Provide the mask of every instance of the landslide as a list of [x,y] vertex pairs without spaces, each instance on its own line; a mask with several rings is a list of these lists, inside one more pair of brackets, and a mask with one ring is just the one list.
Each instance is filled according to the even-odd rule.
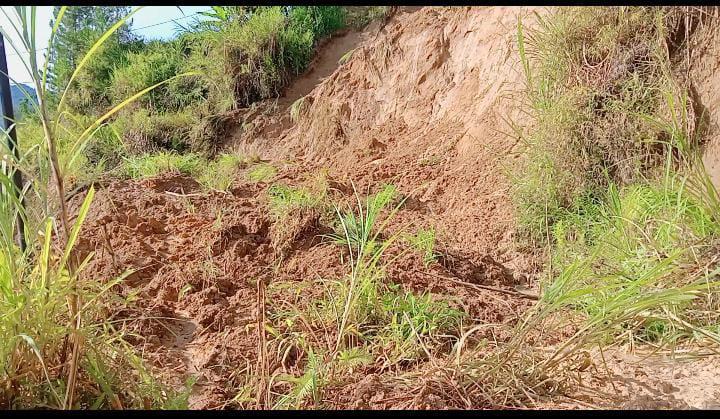
[[[113,278],[131,272],[115,290],[124,300],[108,315],[125,329],[127,338],[167,381],[179,387],[191,376],[197,377],[190,398],[191,408],[257,407],[237,395],[256,387],[263,374],[303,374],[303,361],[279,359],[276,341],[262,348],[262,320],[285,300],[297,304],[317,297],[319,291],[299,286],[266,302],[260,289],[271,283],[300,283],[314,277],[341,277],[348,269],[337,246],[321,238],[331,228],[314,217],[305,217],[279,250],[274,236],[283,223],[270,215],[267,190],[274,184],[300,185],[324,172],[330,186],[329,197],[336,202],[352,202],[355,191],[361,195],[377,192],[382,184],[394,184],[407,200],[387,229],[392,232],[410,226],[436,229],[441,261],[426,267],[418,254],[401,257],[388,266],[388,280],[414,292],[431,292],[469,315],[472,323],[514,324],[533,301],[518,294],[518,287],[533,287],[534,258],[517,251],[513,244],[514,225],[504,169],[516,146],[506,120],[524,120],[514,104],[523,84],[514,43],[517,20],[530,12],[524,8],[426,8],[400,11],[385,24],[374,24],[361,34],[351,33],[330,42],[310,71],[287,90],[280,113],[270,111],[278,104],[261,103],[241,116],[228,148],[257,156],[278,168],[277,176],[266,182],[250,182],[245,173],[235,179],[228,193],[205,191],[192,179],[174,172],[141,181],[115,180],[98,191],[76,249],[83,255],[96,252],[84,274]],[[465,401],[430,390],[408,395],[398,386],[388,399],[362,395],[368,381],[362,377],[422,370],[423,362],[386,372],[379,360],[328,390],[325,407],[468,407]],[[342,50],[357,44],[343,64],[336,64]],[[308,80],[320,80],[316,87],[296,102],[294,97],[307,91]],[[488,332],[487,337],[501,341],[510,338],[502,333]],[[81,193],[72,198],[71,206],[76,212],[83,197]],[[292,102],[297,106],[297,119],[289,117]],[[264,350],[271,359],[259,359]]]
[[[296,161],[307,169],[328,168],[335,177],[354,183],[362,192],[381,182],[391,182],[407,193],[413,192],[413,202],[418,208],[414,216],[435,223],[446,233],[447,247],[481,257],[487,255],[521,274],[532,273],[531,262],[512,248],[513,224],[505,169],[514,157],[513,150],[516,143],[509,120],[520,124],[525,118],[518,104],[523,87],[523,78],[516,47],[517,19],[527,17],[532,9],[508,7],[463,7],[454,8],[426,7],[414,13],[400,13],[379,32],[372,27],[370,36],[352,52],[352,57],[300,101],[298,122],[278,135],[263,135],[262,122],[246,135],[240,133],[235,139],[236,149],[257,153],[267,159]],[[277,118],[289,117],[289,108]]]
[[[525,84],[516,48],[517,19],[532,25],[532,9],[508,7],[426,7],[419,10],[402,9],[384,24],[376,23],[361,33],[349,32],[325,44],[311,70],[297,80],[278,101],[265,101],[239,112],[234,133],[222,141],[229,149],[275,166],[278,174],[264,181],[253,181],[247,176],[254,166],[248,163],[227,192],[207,191],[190,177],[175,172],[140,181],[115,180],[98,191],[78,244],[80,254],[96,253],[84,274],[112,278],[131,272],[114,291],[124,299],[108,315],[125,329],[127,338],[167,381],[180,388],[189,377],[197,377],[189,400],[192,408],[269,407],[255,390],[265,384],[277,394],[288,393],[289,387],[264,381],[285,374],[301,377],[308,363],[297,348],[289,350],[266,335],[267,318],[289,307],[302,306],[324,294],[311,281],[316,278],[341,278],[348,273],[347,255],[324,237],[333,226],[317,213],[301,212],[289,220],[273,217],[269,192],[274,185],[306,186],[322,178],[330,202],[341,204],[379,191],[383,184],[394,184],[406,201],[388,225],[388,233],[432,227],[437,233],[439,261],[426,266],[420,254],[403,254],[387,266],[386,280],[414,293],[429,292],[467,315],[466,330],[479,325],[497,325],[474,335],[497,344],[510,340],[508,331],[535,302],[526,295],[536,293],[540,258],[515,246],[515,227],[506,170],[517,156],[513,125],[526,122],[520,103]],[[436,363],[449,361],[447,347],[428,359],[390,367],[380,358],[327,385],[320,406],[334,408],[445,408],[500,407],[494,401],[466,393],[457,377],[436,377]],[[318,347],[334,342],[336,330],[307,325],[308,339]],[[532,405],[538,400],[514,400],[500,406]],[[702,94],[714,94],[710,82],[701,84]],[[77,212],[82,194],[72,198],[71,207]],[[560,330],[558,339],[572,335],[573,330]],[[390,248],[389,255],[400,256],[398,248]],[[284,284],[268,296],[273,284]],[[316,407],[307,400],[302,407]]]

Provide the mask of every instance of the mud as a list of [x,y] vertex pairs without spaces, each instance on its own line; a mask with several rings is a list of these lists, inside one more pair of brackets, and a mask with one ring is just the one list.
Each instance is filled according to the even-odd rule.
[[[515,247],[514,223],[505,170],[514,159],[516,142],[506,121],[524,122],[517,103],[523,87],[515,45],[517,18],[527,19],[534,9],[501,7],[422,8],[399,12],[378,34],[373,26],[364,33],[349,32],[330,41],[311,68],[274,103],[266,102],[238,114],[238,125],[227,148],[256,155],[280,168],[273,181],[297,185],[325,170],[334,202],[352,202],[354,190],[363,195],[377,191],[382,184],[393,183],[406,201],[387,228],[388,233],[434,227],[438,236],[439,261],[426,266],[420,254],[388,249],[387,280],[411,291],[432,293],[468,315],[470,327],[477,324],[514,325],[535,301],[516,292],[522,288],[538,294],[537,272],[542,260]],[[267,183],[252,183],[240,174],[228,193],[204,192],[193,179],[172,173],[143,181],[114,181],[97,192],[76,250],[82,255],[96,252],[84,274],[111,280],[131,270],[114,292],[133,304],[118,304],[111,318],[123,324],[132,343],[172,385],[181,386],[190,375],[197,378],[190,400],[191,408],[256,407],[239,396],[255,389],[261,376],[302,373],[303,361],[291,349],[282,354],[274,342],[262,352],[263,318],[286,305],[301,305],[321,296],[323,290],[308,285],[316,278],[341,278],[349,272],[341,249],[321,237],[331,228],[320,214],[311,211],[295,214],[293,227],[278,224],[268,211]],[[398,368],[417,377],[435,374],[432,359],[386,371],[380,362],[357,368],[347,382],[330,384],[322,401],[325,408],[454,408],[489,407],[483,400],[466,400],[429,378],[408,382],[397,378]],[[327,346],[337,339],[333,331],[311,329],[313,338]],[[502,343],[513,337],[499,328],[479,337]],[[287,107],[304,96],[297,121],[291,120]],[[598,406],[595,398],[582,405],[570,398],[567,407]],[[84,194],[73,196],[70,207],[76,212]],[[348,61],[338,65],[338,59],[351,49],[355,50]],[[272,284],[294,284],[277,292]],[[472,285],[490,286],[506,292],[479,288]],[[650,393],[650,397],[666,401],[666,396]],[[446,383],[454,383],[458,377],[444,377]]]

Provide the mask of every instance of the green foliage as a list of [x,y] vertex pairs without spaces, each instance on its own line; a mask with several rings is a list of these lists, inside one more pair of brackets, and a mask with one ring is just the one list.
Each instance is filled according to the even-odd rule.
[[400,290],[398,285],[390,285],[388,292],[383,293],[381,305],[385,325],[379,330],[377,338],[382,346],[389,348],[392,357],[396,360],[414,360],[423,353],[422,347],[433,348],[434,344],[440,344],[444,341],[438,335],[459,334],[460,322],[464,316],[463,312],[450,308],[445,301],[434,300],[428,292],[418,296]]
[[514,194],[521,231],[535,243],[547,243],[550,261],[544,274],[543,296],[536,309],[528,314],[488,374],[500,372],[507,361],[522,362],[520,352],[531,331],[556,330],[568,324],[566,313],[574,309],[583,320],[576,332],[539,361],[534,359],[530,381],[553,375],[578,360],[581,350],[623,343],[651,343],[656,350],[673,352],[677,345],[701,341],[719,343],[717,306],[717,262],[710,260],[717,242],[718,195],[703,167],[696,133],[692,129],[687,92],[673,77],[674,54],[684,53],[683,49],[668,50],[666,44],[680,45],[687,32],[677,30],[681,18],[689,26],[695,17],[667,8],[564,9],[539,20],[539,28],[524,34],[522,25],[518,26],[519,53],[528,85],[527,95],[536,120],[532,130],[525,138],[526,162],[514,172]]
[[140,109],[121,115],[114,124],[118,131],[123,133],[123,139],[128,150],[134,154],[168,150],[182,152],[189,148],[190,132],[193,126],[198,123],[197,117],[189,111],[162,113],[153,113],[144,109]]
[[[129,53],[126,58],[127,64],[116,69],[112,75],[112,83],[109,88],[111,97],[114,100],[132,95],[148,86],[151,86],[182,72],[187,58],[181,43],[176,41],[166,42],[154,41],[139,51]],[[177,79],[154,90],[135,102],[135,106],[151,110],[155,113],[178,112],[191,105],[201,102],[204,98],[201,86],[197,85],[195,78]]]
[[197,31],[200,30],[221,30],[223,26],[233,21],[245,21],[259,8],[264,6],[211,6],[212,11],[203,11],[199,12],[206,19],[197,19],[191,26],[191,30]]
[[143,178],[152,177],[164,172],[173,171],[188,175],[193,175],[199,172],[206,164],[205,160],[201,157],[195,154],[180,154],[169,152],[162,152],[154,154],[148,154],[136,157],[127,158],[123,167],[125,174],[132,178]]
[[670,59],[664,43],[671,33],[673,15],[663,8],[618,8],[569,8],[559,10],[547,17],[539,17],[539,27],[524,34],[522,24],[518,29],[518,40],[527,83],[529,101],[535,120],[532,131],[523,136],[526,160],[515,170],[513,196],[517,206],[522,235],[536,242],[544,243],[550,228],[565,209],[571,207],[580,196],[599,196],[611,181],[623,185],[632,183],[664,162],[665,149],[659,143],[670,134],[647,117],[664,117],[668,111],[662,92],[674,90],[674,83],[669,74]]
[[419,229],[415,235],[408,235],[406,239],[413,248],[422,253],[425,266],[436,261],[438,256],[435,250],[436,235],[434,229]]
[[296,25],[312,33],[314,39],[321,39],[344,27],[346,13],[343,7],[337,6],[322,6],[318,7],[308,6],[298,6],[292,8],[290,15],[290,19],[293,25]]
[[[204,80],[213,112],[221,112],[232,106],[246,106],[257,100],[277,96],[292,76],[304,71],[312,56],[315,42],[344,25],[342,7],[292,7],[288,17],[281,7],[258,7],[245,19],[230,19],[217,30],[195,33],[187,36],[187,41],[191,46],[192,51],[188,62],[189,68],[198,69],[206,76]],[[224,99],[229,91],[235,93],[231,104]]]
[[294,102],[293,103],[290,108],[290,116],[292,121],[297,123],[299,120],[301,111],[303,106],[305,102],[305,97],[301,97]]
[[[50,65],[49,90],[56,95],[66,87],[72,74],[79,62],[98,38],[116,22],[128,14],[130,10],[130,6],[95,7],[91,6],[76,6],[67,8],[55,34],[49,60]],[[123,66],[128,53],[142,48],[142,42],[133,36],[128,24],[123,24],[93,55],[92,59],[83,71],[74,81],[68,103],[74,111],[90,114],[98,114],[110,105],[111,99],[107,94],[115,68]],[[55,6],[52,26],[57,18],[61,6]],[[50,96],[51,101],[57,100],[56,96]]]
[[255,182],[266,182],[277,174],[277,169],[273,165],[265,163],[259,163],[261,164],[254,165],[251,170],[248,171],[247,176],[250,181]]
[[349,26],[351,26],[357,29],[362,29],[372,21],[378,19],[384,18],[390,11],[390,6],[349,6],[345,8],[346,10],[346,20]]
[[576,336],[573,343],[579,345],[593,342],[610,343],[622,334],[630,339],[675,346],[680,340],[707,338],[720,342],[720,336],[708,331],[719,320],[715,314],[717,305],[712,296],[720,290],[720,284],[697,268],[697,256],[709,252],[713,239],[720,231],[702,205],[685,195],[681,178],[673,178],[663,185],[635,185],[619,189],[611,185],[606,199],[594,221],[589,223],[581,217],[558,224],[555,234],[559,243],[553,255],[557,272],[545,291],[544,300],[552,308],[569,307],[582,311],[587,316],[585,334]]
[[317,193],[304,188],[295,188],[280,184],[274,184],[268,190],[269,201],[271,214],[278,219],[282,219],[295,209],[312,208],[319,204],[324,197],[324,190]]
[[393,185],[386,185],[376,194],[368,197],[364,206],[358,201],[358,212],[352,211],[343,211],[337,210],[340,223],[335,232],[331,237],[337,244],[347,246],[359,257],[362,255],[364,250],[372,251],[377,250],[374,239],[378,234],[374,234],[373,229],[380,214],[397,196],[397,188]]
[[273,409],[285,409],[289,407],[296,409],[300,408],[303,401],[310,395],[316,405],[319,401],[319,391],[325,384],[324,371],[326,367],[323,363],[321,358],[315,354],[311,349],[308,354],[308,362],[302,376],[296,377],[289,375],[282,375],[277,381],[290,383],[293,386],[291,392],[279,398]]
[[207,188],[223,191],[227,191],[231,186],[233,181],[237,175],[242,164],[244,164],[244,160],[241,156],[234,154],[222,154],[204,167],[201,172],[197,177],[200,183]]

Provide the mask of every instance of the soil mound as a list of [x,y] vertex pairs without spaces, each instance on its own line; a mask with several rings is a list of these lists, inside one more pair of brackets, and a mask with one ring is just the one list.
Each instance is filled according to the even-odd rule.
[[[280,168],[275,178],[293,184],[321,170],[327,173],[334,201],[353,200],[353,187],[363,196],[391,182],[407,200],[388,228],[390,232],[409,226],[436,229],[440,262],[427,267],[419,254],[400,257],[388,267],[387,279],[409,289],[446,296],[477,323],[513,323],[533,303],[513,290],[533,273],[532,260],[512,248],[513,222],[503,167],[514,146],[506,120],[523,120],[512,104],[523,85],[514,42],[517,20],[530,12],[523,8],[428,8],[401,11],[386,23],[373,25],[362,34],[350,33],[332,40],[311,71],[288,89],[279,115],[276,104],[262,103],[241,115],[244,122],[232,138],[232,147],[254,151]],[[178,387],[190,374],[199,377],[191,397],[191,408],[217,408],[237,406],[240,392],[256,384],[244,381],[266,368],[268,373],[302,374],[302,367],[293,357],[260,361],[260,327],[266,311],[264,285],[272,281],[299,282],[315,277],[338,278],[348,269],[335,245],[319,238],[330,226],[322,225],[316,213],[298,217],[300,225],[281,236],[268,207],[268,184],[236,179],[229,193],[203,192],[194,180],[178,174],[168,174],[142,181],[117,181],[98,191],[76,249],[82,254],[96,253],[85,273],[111,279],[131,270],[116,292],[135,301],[133,310],[119,308],[111,316],[135,334],[129,338]],[[348,407],[347,391],[362,392],[364,375],[382,373],[380,365],[371,365],[344,389],[328,390],[329,406]],[[422,407],[445,405],[459,408],[431,391],[417,400],[405,400],[389,405]],[[320,290],[300,287],[271,298],[296,304],[313,299]],[[291,119],[288,107],[302,96]],[[72,198],[71,208],[78,208],[82,195]],[[487,336],[499,342],[509,336]],[[279,348],[268,347],[267,354],[275,354]],[[344,49],[357,45],[349,57]],[[311,92],[309,86],[322,79]]]
[[[385,22],[378,22],[361,33],[347,32],[324,45],[311,69],[297,80],[278,101],[267,101],[237,112],[238,123],[228,146],[246,154],[254,154],[278,169],[272,181],[294,186],[324,172],[333,203],[353,202],[355,190],[361,195],[377,192],[383,184],[394,184],[406,201],[386,228],[390,234],[401,229],[433,229],[437,235],[438,262],[427,265],[420,254],[388,249],[387,280],[411,290],[440,296],[468,315],[471,324],[514,324],[535,301],[528,297],[535,285],[536,259],[516,250],[513,243],[514,223],[505,168],[515,157],[511,123],[525,122],[520,104],[524,83],[516,47],[517,19],[532,25],[530,8],[503,7],[405,8]],[[112,279],[130,271],[117,288],[117,294],[133,302],[130,309],[120,301],[110,316],[131,333],[128,339],[173,383],[179,386],[190,376],[198,377],[190,399],[191,408],[251,407],[243,396],[254,392],[260,377],[302,376],[305,366],[296,349],[281,348],[277,339],[262,347],[268,304],[278,310],[311,302],[324,292],[307,280],[315,278],[342,278],[349,269],[338,246],[322,238],[332,228],[319,212],[299,210],[290,222],[273,217],[268,199],[271,183],[252,181],[242,172],[228,193],[206,192],[192,178],[171,173],[143,181],[115,181],[98,191],[76,249],[83,255],[96,252],[84,274]],[[417,382],[398,379],[378,360],[355,370],[352,378],[324,389],[323,408],[455,408],[484,407],[481,400],[466,400],[433,381],[426,362],[398,367],[419,377]],[[717,101],[716,55],[706,52],[693,70],[700,102],[714,109]],[[335,342],[334,331],[308,325],[308,339]],[[507,341],[507,329],[487,329],[476,336],[497,342]],[[706,154],[710,167],[720,154],[712,136]],[[73,197],[69,206],[77,211],[83,196]],[[266,292],[271,283],[291,285]],[[716,116],[710,116],[709,128],[714,129]],[[272,387],[279,395],[289,389]]]
[[515,144],[508,121],[521,122],[523,118],[517,103],[524,82],[515,45],[517,21],[532,12],[526,8],[501,7],[485,8],[479,7],[445,8],[425,7],[418,11],[399,14],[379,30],[372,28],[370,36],[353,51],[351,57],[303,99],[298,108],[298,122],[278,136],[241,137],[236,145],[242,149],[251,149],[264,157],[300,161],[307,168],[325,167],[340,178],[353,181],[360,191],[384,182],[396,184],[403,192],[412,194],[412,201],[427,222],[442,220],[437,227],[445,234],[448,246],[478,255],[488,255],[518,271],[528,270],[528,261],[512,250],[512,216],[507,194],[508,185],[503,172]]

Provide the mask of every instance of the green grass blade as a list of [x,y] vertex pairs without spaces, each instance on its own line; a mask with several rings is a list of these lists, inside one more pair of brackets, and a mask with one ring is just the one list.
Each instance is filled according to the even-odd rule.
[[70,255],[70,253],[77,239],[81,227],[87,214],[95,192],[94,187],[91,186],[89,189],[80,209],[77,217],[67,241],[65,249],[59,266],[65,266]]
[[[53,25],[48,43],[47,49],[48,53],[47,56],[49,57],[53,42],[58,29],[64,15],[68,7],[69,6],[62,6],[58,12],[57,16]],[[47,77],[48,71],[49,59],[46,59],[44,64],[42,78],[42,82],[43,96],[47,89]]]

